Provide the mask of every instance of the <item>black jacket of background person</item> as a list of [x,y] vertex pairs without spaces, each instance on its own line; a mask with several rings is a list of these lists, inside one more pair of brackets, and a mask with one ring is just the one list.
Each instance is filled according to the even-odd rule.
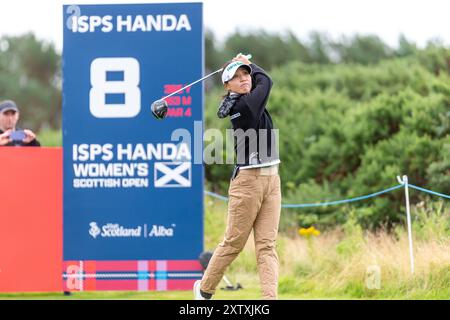
[[[3,146],[30,146],[39,147],[40,145],[39,141],[36,138],[29,143],[25,143],[21,141],[14,141],[9,143]],[[2,132],[4,131],[0,130],[0,134],[4,133]],[[17,129],[15,130],[19,130],[21,129]]]
[[[237,166],[242,168],[243,167],[256,164],[267,163],[279,159],[278,151],[274,132],[272,131],[273,127],[273,123],[266,106],[273,83],[265,71],[254,63],[249,66],[252,68],[252,89],[248,94],[242,95],[238,98],[230,111],[230,117],[234,132],[234,137]],[[249,129],[254,129],[256,133],[256,142],[255,135],[248,137],[243,134],[239,134],[240,131],[235,131],[241,128],[244,132]],[[258,154],[251,157],[250,150],[249,145],[257,146]],[[267,150],[259,150],[262,145]],[[259,129],[266,129],[265,133]],[[260,139],[262,143],[260,147]]]

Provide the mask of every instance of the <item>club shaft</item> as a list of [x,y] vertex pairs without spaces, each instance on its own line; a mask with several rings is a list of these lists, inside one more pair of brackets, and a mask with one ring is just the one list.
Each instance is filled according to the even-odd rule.
[[164,100],[182,91],[191,86],[208,78],[217,73],[221,72],[224,69],[222,68],[218,70],[217,70],[212,73],[209,74],[204,77],[189,84],[183,87],[168,95],[162,98],[161,100]]
[[223,275],[223,279],[228,286],[233,286],[232,282],[225,276],[227,275]]
[[[204,77],[189,84],[183,87],[168,95],[160,99],[163,100],[164,100],[182,91],[191,86],[208,78],[217,73],[221,72],[224,69],[222,68],[221,68],[209,74]],[[251,59],[253,55],[249,54],[245,56],[247,59]]]

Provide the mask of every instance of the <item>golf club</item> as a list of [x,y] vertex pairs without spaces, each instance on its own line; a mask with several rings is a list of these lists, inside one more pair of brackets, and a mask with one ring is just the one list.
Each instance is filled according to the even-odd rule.
[[[224,69],[222,68],[219,69],[207,75],[202,78],[191,83],[162,98],[152,103],[151,108],[152,113],[156,119],[161,120],[165,118],[167,114],[168,106],[168,105],[165,99],[166,99],[182,91],[187,88],[192,86],[197,83],[203,81],[208,78],[220,72]],[[251,59],[253,55],[249,54],[244,56],[248,59]]]
[[[201,253],[199,257],[199,261],[202,267],[204,273],[206,270],[210,260],[212,258],[213,252],[214,251],[206,251]],[[226,284],[226,287],[222,287],[221,289],[223,290],[232,291],[243,289],[242,285],[239,282],[235,285],[231,282],[225,274],[224,274],[222,278]]]

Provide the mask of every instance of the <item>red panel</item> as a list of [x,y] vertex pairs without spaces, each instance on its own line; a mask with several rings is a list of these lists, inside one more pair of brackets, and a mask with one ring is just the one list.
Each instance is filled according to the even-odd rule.
[[184,280],[168,280],[167,283],[167,290],[192,290],[194,282],[198,279],[186,279]]
[[169,260],[167,263],[167,269],[173,271],[187,271],[198,270],[202,270],[200,262],[197,260]]
[[47,291],[62,291],[61,271],[62,267],[62,148],[7,147],[0,147],[0,197],[1,201],[0,210],[0,292]]
[[97,281],[96,285],[96,289],[98,290],[107,291],[115,291],[113,290],[122,291],[135,291],[138,289],[136,280],[105,280],[101,281]]
[[123,272],[137,270],[137,261],[96,261],[96,268],[99,272],[104,271],[112,271]]

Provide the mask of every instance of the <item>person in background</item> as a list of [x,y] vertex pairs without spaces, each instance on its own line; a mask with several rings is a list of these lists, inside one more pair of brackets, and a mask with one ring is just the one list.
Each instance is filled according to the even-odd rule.
[[0,103],[0,146],[40,146],[40,142],[36,139],[36,135],[30,130],[26,129],[22,130],[17,128],[16,126],[18,122],[20,113],[15,101],[7,100]]

